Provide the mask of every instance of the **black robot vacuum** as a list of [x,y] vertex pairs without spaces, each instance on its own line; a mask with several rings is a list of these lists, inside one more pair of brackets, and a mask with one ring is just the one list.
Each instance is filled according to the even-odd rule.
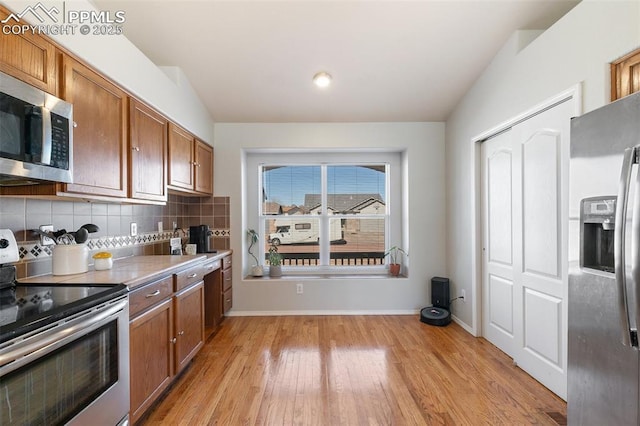
[[431,298],[432,306],[421,309],[420,314],[420,321],[427,324],[437,326],[447,326],[451,321],[449,290],[449,278],[435,277],[431,281]]

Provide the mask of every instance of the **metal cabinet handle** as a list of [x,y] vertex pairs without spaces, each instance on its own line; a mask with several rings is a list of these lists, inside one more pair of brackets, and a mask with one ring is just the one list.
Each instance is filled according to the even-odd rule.
[[132,150],[138,152],[140,151],[140,148],[138,147],[132,147]]
[[184,335],[185,332],[183,331],[181,331],[177,334],[180,336]]
[[175,337],[171,339],[170,342],[174,344],[177,342],[177,337],[176,339]]
[[233,278],[229,278],[225,279],[225,281],[231,281],[232,279]]
[[154,297],[160,294],[160,290],[155,290],[155,291],[146,295],[145,297],[148,298]]
[[226,302],[230,302],[232,300],[230,299],[226,299]]
[[188,278],[195,278],[197,275],[197,273],[193,273],[193,274],[188,275]]

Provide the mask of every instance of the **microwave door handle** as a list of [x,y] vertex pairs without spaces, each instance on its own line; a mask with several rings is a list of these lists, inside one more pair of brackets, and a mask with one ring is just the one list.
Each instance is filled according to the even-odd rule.
[[629,320],[628,299],[626,283],[625,254],[625,234],[629,185],[631,176],[631,172],[636,154],[636,148],[627,148],[624,153],[623,161],[616,204],[614,236],[615,243],[614,250],[615,275],[616,279],[618,309],[620,324],[622,331],[622,343],[626,346],[631,346],[632,342],[632,333]]
[[52,134],[51,111],[43,106],[42,111],[42,141],[41,164],[51,165],[52,143]]

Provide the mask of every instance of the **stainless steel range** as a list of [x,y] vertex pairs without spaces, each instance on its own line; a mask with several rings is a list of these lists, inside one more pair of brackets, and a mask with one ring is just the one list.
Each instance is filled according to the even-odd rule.
[[129,401],[129,328],[128,288],[122,284],[116,285],[25,285],[16,281],[15,266],[6,263],[18,261],[18,248],[11,231],[0,230],[0,310],[0,425],[44,424],[49,425],[67,424],[128,425]]

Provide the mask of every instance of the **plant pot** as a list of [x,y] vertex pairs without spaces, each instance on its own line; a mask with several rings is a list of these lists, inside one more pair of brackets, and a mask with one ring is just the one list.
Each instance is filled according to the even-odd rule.
[[255,277],[262,277],[264,272],[263,269],[264,268],[260,265],[253,265],[251,271],[251,275]]
[[393,276],[397,276],[400,274],[401,264],[393,263],[391,264],[389,264],[389,274]]
[[282,276],[282,272],[281,265],[277,265],[279,266],[270,266],[269,269],[269,276],[272,277],[280,277]]

